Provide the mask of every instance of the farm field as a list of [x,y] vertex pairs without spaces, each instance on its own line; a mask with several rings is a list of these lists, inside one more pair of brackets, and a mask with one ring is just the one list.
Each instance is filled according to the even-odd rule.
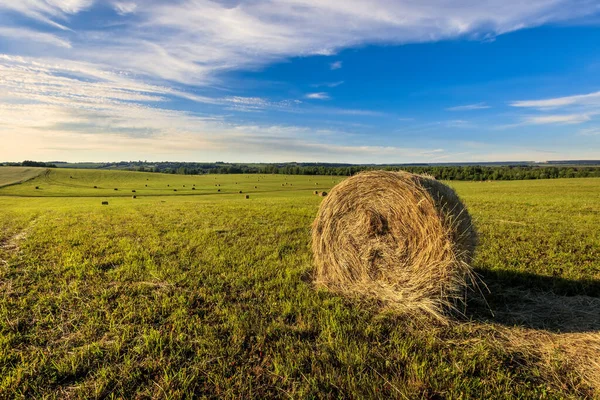
[[[25,182],[0,188],[0,398],[312,398],[596,398],[600,396],[600,228],[600,178],[496,182],[450,182],[472,214],[480,242],[473,265],[482,281],[469,295],[449,326],[426,319],[412,319],[379,310],[376,303],[356,302],[313,286],[311,279],[310,227],[322,199],[314,191],[328,191],[344,178],[325,176],[245,175],[187,176],[115,171],[42,169]],[[15,182],[15,172],[0,167],[0,182]]]
[[2,170],[0,172],[0,187],[4,187],[10,185],[21,183],[34,178],[35,177],[44,172],[44,170],[39,168],[23,167],[2,167]]

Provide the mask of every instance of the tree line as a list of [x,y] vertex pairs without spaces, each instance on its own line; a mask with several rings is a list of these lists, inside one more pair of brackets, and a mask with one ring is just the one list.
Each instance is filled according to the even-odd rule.
[[[541,165],[537,164],[485,165],[363,165],[348,164],[306,163],[253,164],[216,162],[215,163],[179,162],[169,162],[124,161],[120,162],[75,164],[59,163],[58,167],[70,167],[104,169],[113,169],[190,175],[211,174],[266,174],[351,176],[363,171],[372,170],[405,171],[420,174],[428,174],[440,180],[478,181],[497,180],[513,180],[600,177],[600,163],[591,161],[585,163],[589,165],[571,165],[560,162]],[[4,165],[56,168],[56,164],[27,160],[20,163],[4,163]]]
[[518,165],[484,166],[473,165],[463,166],[417,166],[395,165],[358,165],[336,164],[248,164],[202,163],[160,163],[150,166],[139,166],[131,169],[146,171],[179,174],[193,175],[204,174],[275,174],[298,175],[322,175],[351,176],[362,171],[373,170],[404,171],[420,174],[428,174],[440,180],[467,180],[471,181],[544,179],[590,177],[600,177],[600,166],[561,166]]

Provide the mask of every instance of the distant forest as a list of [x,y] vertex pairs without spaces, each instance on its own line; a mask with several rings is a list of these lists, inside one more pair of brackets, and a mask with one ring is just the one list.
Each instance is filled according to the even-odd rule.
[[303,163],[257,164],[230,163],[160,162],[156,163],[140,161],[134,162],[94,163],[67,163],[58,161],[48,162],[25,161],[21,163],[6,163],[2,165],[43,167],[54,168],[83,168],[137,171],[192,175],[207,174],[276,174],[299,175],[325,175],[350,176],[362,171],[375,170],[405,171],[421,174],[428,174],[440,180],[466,180],[470,181],[503,180],[551,179],[559,178],[600,177],[600,161],[558,161],[541,164],[529,163],[489,163],[485,165],[468,164],[461,165],[372,165]]

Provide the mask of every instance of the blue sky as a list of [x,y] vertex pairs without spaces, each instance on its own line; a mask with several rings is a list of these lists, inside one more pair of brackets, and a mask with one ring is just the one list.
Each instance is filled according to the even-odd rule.
[[595,0],[499,0],[345,1],[323,0],[179,1],[139,0],[0,0],[0,160],[15,161],[26,159],[81,161],[152,160],[267,162],[302,161],[374,163],[506,161],[519,160],[600,159],[600,2]]

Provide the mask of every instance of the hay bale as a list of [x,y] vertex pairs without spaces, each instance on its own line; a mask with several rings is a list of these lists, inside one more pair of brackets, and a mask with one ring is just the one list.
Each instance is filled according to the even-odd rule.
[[39,186],[36,186],[35,189],[38,190],[39,190]]
[[136,199],[137,197],[138,196],[134,195],[133,194],[132,199]]
[[109,204],[108,201],[102,201],[102,205],[108,205]]
[[257,189],[257,186],[254,186],[255,189]]
[[114,188],[114,191],[118,191],[118,188]]
[[192,187],[192,190],[196,190],[196,188],[194,187]]
[[327,196],[327,192],[323,191],[324,192],[320,192],[319,195],[321,197],[325,197]]
[[455,308],[474,276],[469,265],[476,243],[476,237],[469,214],[453,190],[437,181],[425,177],[401,172],[372,171],[358,174],[335,186],[322,203],[312,227],[312,249],[316,266],[316,283],[347,296],[376,299],[381,306],[414,315],[427,313],[445,322],[444,312],[449,308]]
[[97,186],[94,186],[95,189],[97,189]]
[[245,195],[245,198],[248,199],[250,198],[250,195]]
[[132,193],[136,193],[136,190],[132,190]]
[[314,193],[316,195],[320,194],[318,193],[320,192],[315,190]]
[[216,190],[219,192],[222,190],[220,189]]
[[239,194],[242,194],[242,191],[240,189]]

